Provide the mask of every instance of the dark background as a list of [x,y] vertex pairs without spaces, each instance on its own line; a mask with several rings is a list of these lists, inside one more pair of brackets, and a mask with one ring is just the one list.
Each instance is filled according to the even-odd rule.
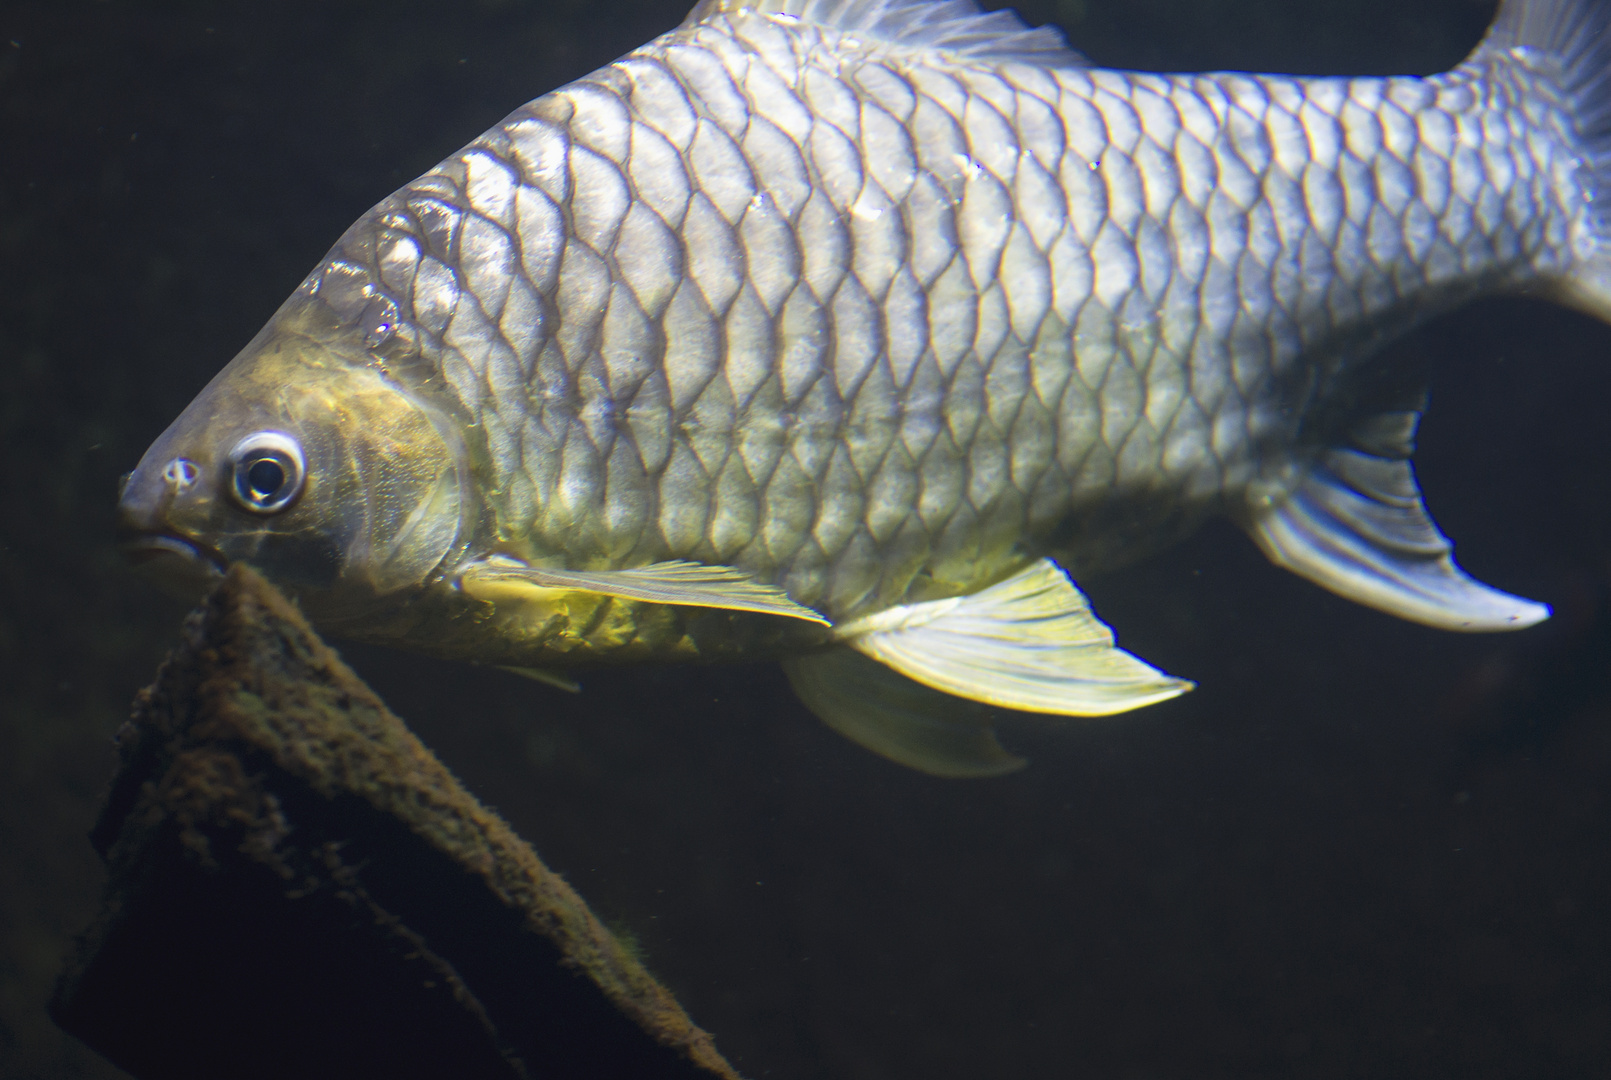
[[[1521,635],[1467,637],[1425,630],[1349,604],[1268,566],[1244,538],[1222,525],[1135,569],[1083,584],[1127,647],[1202,687],[1179,701],[1106,721],[1015,721],[1004,738],[1034,760],[1028,771],[994,782],[942,782],[904,771],[837,739],[794,702],[775,667],[638,669],[593,679],[573,698],[513,677],[355,646],[344,653],[477,793],[504,813],[646,956],[745,1073],[755,1078],[1599,1077],[1611,1074],[1611,514],[1602,477],[1611,460],[1611,330],[1561,311],[1516,299],[1487,301],[1429,326],[1397,348],[1435,370],[1419,468],[1433,510],[1478,578],[1556,605],[1557,618]],[[115,762],[108,738],[173,637],[182,612],[124,569],[110,541],[116,479],[364,209],[527,99],[591,69],[681,20],[681,0],[6,2],[0,9],[0,945],[0,1077],[117,1076],[48,1023],[42,1008],[68,943],[96,908],[101,871],[84,837]],[[1057,20],[1099,64],[1352,73],[1432,72],[1459,60],[1487,24],[1491,0],[1064,0],[1023,6],[1031,21]]]

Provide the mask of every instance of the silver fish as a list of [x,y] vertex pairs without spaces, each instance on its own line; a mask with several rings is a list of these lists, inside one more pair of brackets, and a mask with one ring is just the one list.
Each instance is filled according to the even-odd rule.
[[1611,167],[1611,6],[1604,0],[1505,0],[1487,37],[1462,65],[1432,78],[1128,73],[1091,67],[1053,31],[958,0],[703,0],[680,27],[588,77],[531,102],[360,218],[261,331],[149,449],[122,492],[122,529],[131,552],[159,566],[212,572],[243,559],[291,590],[328,631],[559,679],[578,664],[641,659],[781,657],[800,696],[835,729],[890,758],[939,775],[991,775],[1023,764],[995,741],[988,707],[1095,716],[1151,704],[1191,688],[1117,647],[1073,581],[1176,540],[1213,514],[1230,515],[1277,562],[1350,599],[1440,628],[1501,631],[1537,623],[1549,610],[1467,577],[1424,508],[1409,461],[1424,395],[1418,377],[1372,360],[1382,341],[1471,297],[1524,288],[1611,317],[1603,176]]

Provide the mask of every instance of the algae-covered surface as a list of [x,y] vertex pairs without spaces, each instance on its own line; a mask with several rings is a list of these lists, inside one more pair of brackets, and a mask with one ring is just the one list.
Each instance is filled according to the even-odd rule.
[[[1351,606],[1269,566],[1229,527],[1216,527],[1140,567],[1083,585],[1126,647],[1201,686],[1177,703],[1093,723],[1015,722],[1003,736],[1032,766],[999,782],[945,783],[910,774],[841,742],[798,707],[775,668],[638,669],[592,679],[573,697],[503,674],[351,646],[342,654],[481,800],[497,809],[606,919],[635,937],[650,965],[746,1076],[780,1078],[1302,1076],[1597,1077],[1611,1069],[1611,679],[1611,505],[1606,498],[1611,330],[1527,300],[1494,300],[1441,320],[1395,348],[1432,365],[1434,386],[1417,465],[1433,511],[1479,579],[1556,606],[1556,618],[1524,635],[1444,635]],[[52,1027],[42,1011],[72,934],[89,923],[100,893],[99,864],[85,837],[115,763],[111,735],[177,633],[184,606],[163,600],[124,569],[110,541],[116,478],[260,325],[356,215],[526,99],[592,68],[680,20],[682,4],[477,0],[467,3],[15,0],[0,15],[0,686],[0,1077],[117,1076]],[[1160,68],[1244,67],[1346,73],[1436,70],[1475,42],[1492,9],[1478,0],[1064,0],[1023,8],[1032,20],[1063,19],[1075,43],[1100,63]]]
[[[379,1075],[430,1053],[429,1023],[452,1027],[456,1045],[466,1018],[487,1034],[446,1056],[467,1073],[465,1055],[503,1057],[512,1076],[738,1077],[670,995],[498,815],[479,803],[322,641],[291,603],[247,567],[237,565],[186,624],[183,637],[117,737],[123,763],[93,837],[113,872],[104,909],[62,983],[52,1015],[110,1056],[153,1078],[180,1062],[188,1073],[232,1073],[251,1062],[254,1075],[276,1075],[260,1063],[272,1051],[308,1075]],[[257,994],[246,986],[310,971],[343,991],[299,1012],[294,1000],[322,992],[298,984]],[[339,1052],[354,1044],[396,1047],[424,1039],[412,1050],[389,1050],[391,1067],[363,1057],[334,1067],[325,1058],[332,1038]],[[285,1009],[307,1026],[350,1008],[349,1030],[320,1031],[314,1046],[301,1044]],[[415,1019],[376,1023],[372,1009],[348,998],[404,993],[394,1009]],[[239,936],[265,935],[267,952],[220,965],[218,954]],[[165,1021],[184,1024],[202,1056],[188,1059],[158,1027]],[[227,895],[238,908],[221,919],[172,915],[210,909]],[[406,998],[412,983],[423,987],[424,1002]],[[374,966],[352,986],[341,981]],[[200,990],[170,985],[188,977]]]

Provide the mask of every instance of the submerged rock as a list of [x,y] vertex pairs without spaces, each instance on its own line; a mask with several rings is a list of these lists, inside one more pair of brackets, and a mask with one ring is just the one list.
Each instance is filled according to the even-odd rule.
[[123,763],[92,839],[111,870],[105,905],[59,984],[51,1013],[61,1026],[142,1080],[184,1077],[627,1077],[738,1077],[710,1039],[558,876],[498,816],[479,804],[368,687],[325,645],[286,599],[250,570],[236,566],[186,625],[183,642],[136,701],[133,718],[119,736]]

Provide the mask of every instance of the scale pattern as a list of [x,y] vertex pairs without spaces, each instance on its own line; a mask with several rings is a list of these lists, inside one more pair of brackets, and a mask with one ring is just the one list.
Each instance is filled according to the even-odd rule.
[[311,281],[335,307],[409,340],[450,389],[469,426],[496,537],[507,551],[577,567],[633,565],[671,557],[742,566],[837,619],[907,601],[968,591],[1052,546],[1077,569],[1112,559],[1169,521],[1236,507],[1302,460],[1301,425],[1382,335],[1482,291],[1552,271],[1584,224],[1563,108],[1518,67],[1482,57],[1434,79],[1167,76],[947,56],[740,10],[669,34],[582,81],[532,102],[356,223]]

